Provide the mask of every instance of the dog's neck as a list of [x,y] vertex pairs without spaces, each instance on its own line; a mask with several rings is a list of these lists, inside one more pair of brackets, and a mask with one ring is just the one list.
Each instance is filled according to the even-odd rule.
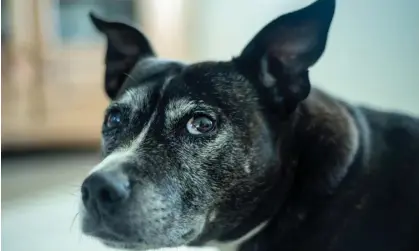
[[[319,91],[315,89],[307,100],[301,105],[296,115],[296,121],[293,134],[286,143],[289,148],[281,148],[281,159],[285,160],[281,168],[281,176],[277,180],[275,185],[252,215],[228,235],[218,241],[216,246],[223,251],[253,250],[255,245],[261,246],[265,242],[276,240],[281,236],[286,235],[289,229],[295,229],[308,216],[313,203],[318,203],[332,195],[346,175],[359,151],[360,140],[359,125],[357,125],[348,107]],[[260,208],[271,207],[272,215],[268,217],[259,213],[267,211]],[[265,233],[275,233],[275,236],[267,237]]]

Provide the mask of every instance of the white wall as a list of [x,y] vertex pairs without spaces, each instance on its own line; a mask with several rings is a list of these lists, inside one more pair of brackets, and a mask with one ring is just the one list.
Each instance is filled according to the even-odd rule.
[[[337,0],[337,8],[331,30],[327,49],[323,57],[311,71],[312,82],[317,86],[349,101],[368,104],[383,108],[402,110],[419,115],[419,0]],[[198,8],[194,6],[194,19],[190,26],[192,58],[196,60],[211,59],[226,59],[238,54],[255,33],[269,21],[281,14],[305,6],[314,0],[201,0]]]

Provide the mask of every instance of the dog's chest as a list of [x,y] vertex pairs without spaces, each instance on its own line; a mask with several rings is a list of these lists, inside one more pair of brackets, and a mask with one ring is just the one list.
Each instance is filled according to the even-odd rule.
[[245,235],[238,239],[233,241],[227,242],[212,241],[206,244],[206,246],[211,247],[212,247],[216,250],[223,251],[238,251],[241,245],[253,237],[257,234],[267,225],[269,221],[265,221],[260,224],[256,227],[254,228]]
[[219,243],[221,242],[211,242],[210,245],[213,249],[215,251],[238,251],[239,245],[240,244]]

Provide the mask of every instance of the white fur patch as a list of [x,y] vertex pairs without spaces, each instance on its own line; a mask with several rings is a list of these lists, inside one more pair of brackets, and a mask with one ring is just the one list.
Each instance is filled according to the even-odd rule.
[[145,125],[140,133],[137,137],[132,143],[130,147],[130,150],[131,152],[135,152],[138,147],[140,147],[144,140],[149,130],[151,125],[154,121],[156,117],[157,113],[157,107],[155,110],[148,121]]
[[210,215],[209,217],[209,221],[212,222],[216,219],[217,215],[217,210],[213,210]]
[[151,125],[155,118],[157,113],[157,108],[151,116],[149,120],[143,128],[139,135],[132,141],[131,141],[130,145],[118,149],[109,155],[91,170],[89,174],[93,173],[100,170],[114,168],[121,166],[117,164],[122,163],[128,159],[136,154],[138,148],[140,148],[148,132]]
[[[132,156],[136,155],[138,151],[137,151],[141,146],[144,141],[152,123],[153,123],[157,115],[158,107],[156,107],[149,119],[138,136],[133,140],[132,140],[128,146],[122,147],[116,150],[108,156],[97,165],[93,168],[89,174],[91,174],[102,169],[115,168],[122,165],[117,165],[117,163],[122,163]],[[139,101],[142,98],[139,98],[139,92],[136,88],[131,91],[127,91],[123,97],[121,98],[120,102],[128,102],[129,104],[133,104],[131,102]],[[162,94],[171,79],[167,79],[161,90]],[[144,97],[140,102],[146,102]],[[147,92],[144,92],[144,95],[148,95]],[[136,98],[138,100],[132,100]]]
[[196,107],[196,103],[187,99],[178,99],[169,102],[165,109],[165,126],[166,128],[170,128],[172,126],[180,119],[186,114]]
[[100,170],[114,168],[120,165],[117,164],[120,163],[125,159],[126,159],[128,155],[128,151],[122,150],[120,151],[116,151],[109,155],[93,168],[89,173],[89,175]]
[[271,87],[275,85],[276,79],[270,74],[269,69],[268,60],[266,56],[264,56],[261,61],[261,75],[260,77],[263,84],[267,87]]
[[260,232],[266,226],[269,221],[264,221],[266,222],[263,222],[243,236],[237,240],[229,242],[225,242],[212,241],[206,244],[206,246],[214,247],[218,249],[220,251],[237,251],[241,244],[242,244]]
[[248,174],[252,173],[251,172],[250,165],[250,161],[248,160],[247,159],[244,165],[244,171]]
[[146,86],[140,86],[138,87],[131,88],[127,90],[126,90],[117,103],[121,103],[126,104],[133,108],[134,111],[137,110],[143,111],[149,102],[150,96],[150,89]]

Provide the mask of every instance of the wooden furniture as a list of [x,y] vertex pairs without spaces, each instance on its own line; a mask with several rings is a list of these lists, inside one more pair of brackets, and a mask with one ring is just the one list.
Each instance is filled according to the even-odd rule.
[[[2,138],[2,150],[21,149],[73,147],[98,147],[100,140],[100,129],[103,117],[103,112],[108,102],[103,90],[103,63],[105,42],[89,23],[87,13],[91,9],[106,17],[117,18],[121,17],[138,25],[151,39],[159,54],[169,58],[174,57],[182,59],[188,59],[184,33],[186,18],[183,0],[171,0],[162,5],[158,5],[155,0],[3,0],[6,8],[2,8],[9,18],[9,25],[2,48]],[[125,7],[115,6],[123,2]]]

